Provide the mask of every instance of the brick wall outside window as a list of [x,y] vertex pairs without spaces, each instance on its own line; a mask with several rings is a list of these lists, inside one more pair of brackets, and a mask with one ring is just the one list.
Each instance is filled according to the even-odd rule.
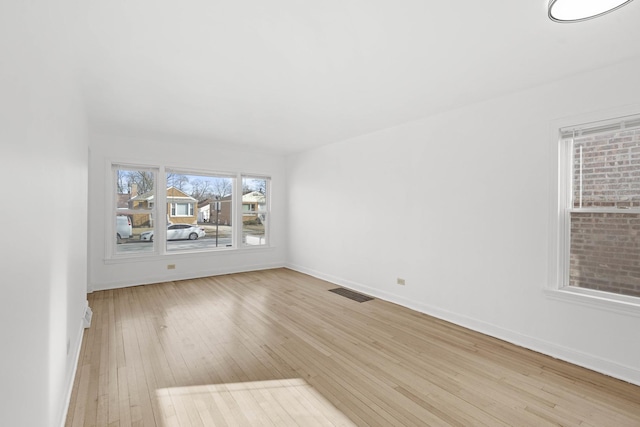
[[570,275],[569,285],[574,286],[640,297],[640,214],[586,213],[572,213],[571,218],[571,242]]
[[586,209],[597,208],[619,209],[617,213],[591,212],[571,212],[571,236],[569,285],[633,296],[640,296],[640,213],[624,210],[640,207],[640,130],[629,130],[578,138],[574,141],[573,160],[573,207]]
[[[573,186],[574,194],[574,207],[580,207],[580,194],[582,194],[582,207],[640,207],[640,130],[630,131],[613,133],[576,139],[573,152],[574,168]],[[580,185],[580,148],[582,148],[582,185]]]

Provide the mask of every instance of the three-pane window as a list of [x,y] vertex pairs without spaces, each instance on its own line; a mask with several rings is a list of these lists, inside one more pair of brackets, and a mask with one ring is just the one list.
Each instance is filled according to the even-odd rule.
[[269,208],[267,204],[270,178],[223,174],[195,172],[179,169],[139,167],[113,164],[115,199],[114,207],[116,236],[113,255],[120,257],[138,254],[155,254],[179,251],[210,250],[240,246],[267,246]]

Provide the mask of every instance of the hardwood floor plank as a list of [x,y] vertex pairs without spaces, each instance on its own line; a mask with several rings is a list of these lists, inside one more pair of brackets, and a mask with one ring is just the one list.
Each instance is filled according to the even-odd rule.
[[106,396],[105,404],[99,406],[99,425],[101,417],[101,408],[109,426],[120,422],[119,407],[118,361],[117,346],[118,338],[116,328],[120,322],[118,318],[115,314],[115,301],[112,299],[108,299],[108,317],[105,332],[108,336],[107,355],[100,360],[106,362],[101,364],[100,396]]
[[327,291],[336,285],[284,268],[135,287],[92,293],[88,298],[94,314],[92,328],[86,329],[66,422],[67,427],[94,426],[290,426],[429,426],[455,425],[520,426],[640,426],[640,388],[381,300],[358,303]]

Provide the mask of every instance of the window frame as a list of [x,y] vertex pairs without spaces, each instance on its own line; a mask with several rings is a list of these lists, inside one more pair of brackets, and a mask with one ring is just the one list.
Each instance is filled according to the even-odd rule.
[[[231,195],[232,199],[230,216],[233,220],[232,223],[231,242],[231,246],[219,246],[211,248],[202,248],[188,249],[170,250],[167,248],[166,229],[163,245],[160,246],[163,248],[162,255],[191,254],[200,253],[223,252],[233,251],[238,249],[236,233],[236,228],[233,224],[235,221],[235,207],[233,201],[237,197],[236,193],[239,186],[237,184],[240,174],[213,170],[206,170],[175,166],[168,165],[163,167],[163,173],[164,181],[168,189],[170,187],[168,178],[170,174],[186,175],[202,177],[217,178],[226,178],[231,179]],[[165,202],[171,205],[168,213],[174,218],[186,218],[193,217],[198,218],[198,208],[196,208],[197,202],[181,202],[169,203],[169,200],[174,198],[167,196]],[[191,215],[175,215],[171,212],[176,204],[189,204],[191,208]]]
[[[260,248],[267,248],[271,246],[271,237],[270,233],[271,223],[271,189],[272,185],[270,176],[255,174],[240,174],[238,184],[240,196],[237,198],[239,199],[236,203],[238,214],[236,217],[236,221],[241,225],[237,231],[238,241],[238,247],[252,250]],[[242,197],[243,179],[248,179],[265,180],[265,194],[266,202],[263,206],[263,209],[260,209],[260,204],[257,204],[258,208],[257,210],[244,211],[244,205],[242,201]],[[254,213],[258,215],[264,214],[266,219],[264,226],[264,244],[254,245],[243,243],[243,232],[244,226],[243,217],[246,213],[250,214]]]
[[[173,202],[175,203],[170,203],[171,207],[171,216],[176,218],[181,217],[193,217],[194,215],[194,203],[188,202]],[[180,214],[178,214],[178,205],[186,205],[187,207],[187,213],[186,215]]]
[[[154,218],[158,218],[157,213],[158,198],[157,189],[161,171],[159,167],[154,165],[116,161],[109,161],[107,175],[110,177],[107,194],[110,201],[107,207],[111,213],[108,218],[113,218],[113,215],[124,215],[147,214]],[[149,208],[145,209],[119,209],[116,202],[117,188],[117,170],[146,171],[154,173],[153,185],[155,202],[149,203]],[[156,239],[150,243],[152,250],[146,251],[117,253],[118,244],[113,242],[113,238],[109,237],[117,234],[117,225],[116,221],[107,220],[108,226],[104,229],[108,232],[105,241],[105,253],[108,254],[107,259],[114,260],[138,259],[142,258],[158,256],[159,250]],[[154,219],[152,228],[154,235],[158,234],[157,220]]]
[[[105,264],[133,262],[142,259],[159,259],[165,256],[184,256],[203,255],[215,253],[232,253],[240,251],[270,250],[272,246],[270,236],[270,220],[265,225],[265,244],[259,245],[243,245],[242,240],[242,178],[266,179],[266,185],[268,209],[259,210],[271,216],[271,176],[262,174],[208,170],[140,162],[123,161],[115,159],[105,160],[106,176],[111,177],[105,182],[107,202],[106,207],[111,214],[107,216],[111,218],[116,211],[117,178],[116,169],[154,171],[154,203],[148,209],[156,219],[153,224],[154,238],[152,244],[153,251],[129,253],[116,253],[116,244],[108,237],[116,235],[116,222],[107,218],[105,226]],[[166,218],[165,208],[169,202],[165,191],[157,191],[168,184],[167,173],[178,173],[188,175],[230,178],[232,183],[230,210],[229,214],[232,221],[240,226],[233,225],[231,238],[232,242],[231,246],[221,246],[213,248],[206,248],[188,249],[177,251],[167,249],[166,227],[160,227],[157,218]],[[197,217],[197,211],[195,203],[190,203],[193,210],[193,215]],[[139,209],[134,213],[143,213]],[[165,207],[159,210],[158,206]]]
[[597,113],[555,120],[551,125],[551,156],[552,161],[550,186],[551,206],[549,221],[550,227],[548,284],[544,293],[551,298],[620,313],[620,312],[640,316],[640,298],[621,294],[573,286],[569,286],[571,237],[571,213],[608,213],[625,214],[640,213],[640,207],[626,209],[605,207],[573,207],[573,142],[567,143],[563,133],[571,129],[589,129],[608,126],[613,124],[640,118],[640,105],[630,108],[611,110],[608,114]]

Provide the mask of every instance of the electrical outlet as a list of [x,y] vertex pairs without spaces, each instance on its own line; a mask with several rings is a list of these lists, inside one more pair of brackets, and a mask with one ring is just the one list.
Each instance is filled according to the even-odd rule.
[[405,279],[401,278],[397,278],[397,284],[400,285],[404,286],[405,284]]
[[168,264],[167,267],[167,269],[171,270],[176,268],[176,265],[174,264]]

